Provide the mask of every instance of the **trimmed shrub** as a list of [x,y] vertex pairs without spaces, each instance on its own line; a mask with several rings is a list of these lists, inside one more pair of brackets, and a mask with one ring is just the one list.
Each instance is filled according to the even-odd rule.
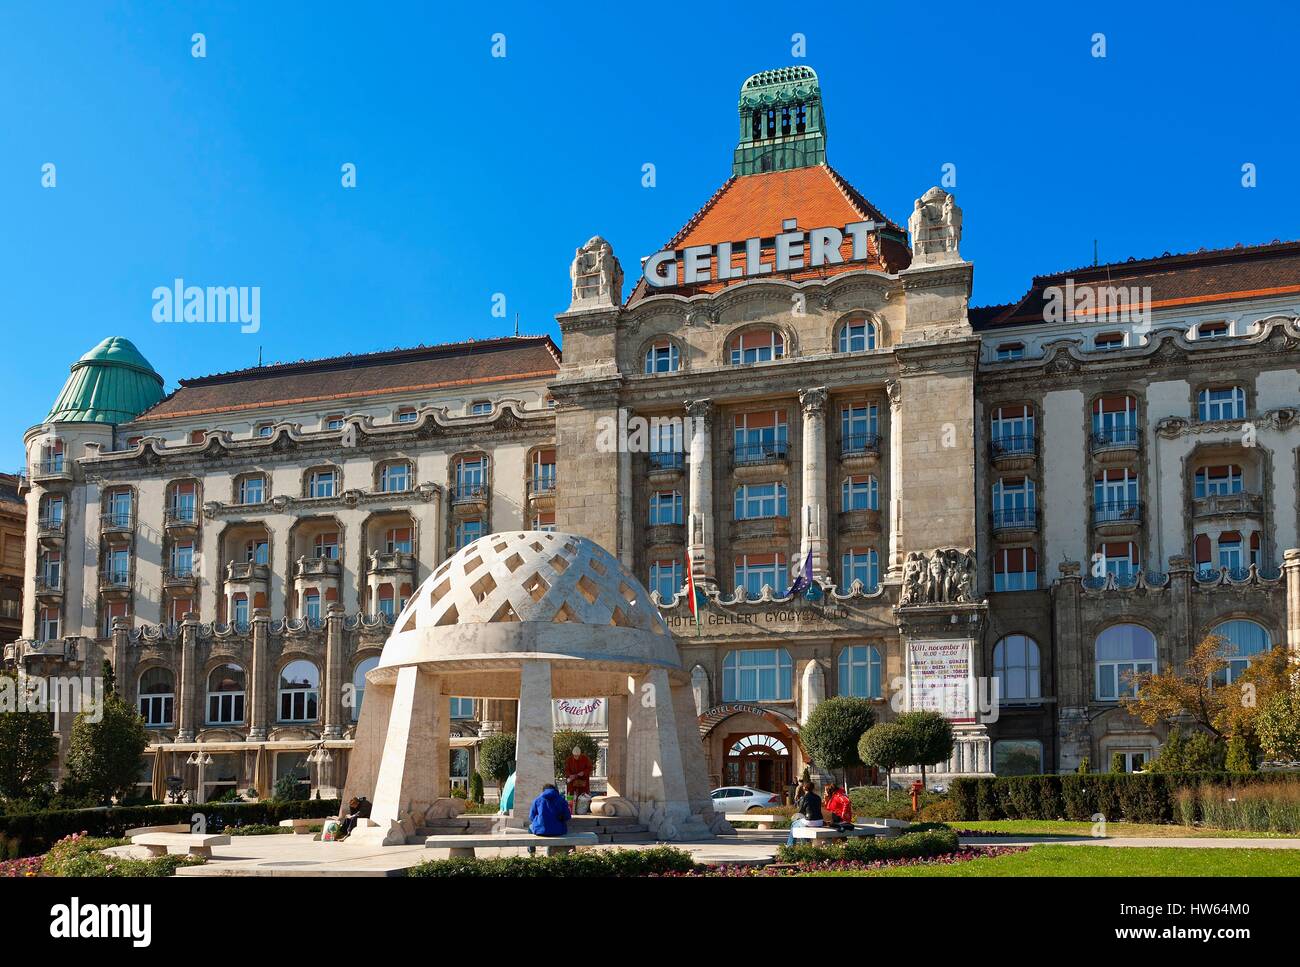
[[311,799],[286,803],[266,802],[251,803],[122,807],[34,812],[25,814],[0,816],[0,849],[14,857],[35,855],[46,852],[60,839],[83,831],[95,836],[122,836],[127,829],[190,822],[193,814],[204,814],[209,832],[225,831],[227,827],[254,824],[278,825],[281,820],[293,818],[325,818],[339,815],[340,800]]
[[204,860],[197,857],[174,855],[154,857],[146,860],[122,858],[103,854],[102,849],[128,844],[129,840],[113,838],[93,837],[75,834],[60,840],[52,846],[43,861],[41,871],[43,875],[57,877],[110,877],[157,878],[173,876],[177,867],[202,864]]
[[482,774],[494,780],[499,789],[505,782],[513,770],[516,755],[516,737],[514,733],[500,733],[490,734],[479,743],[479,763]]
[[407,877],[436,878],[596,878],[633,877],[667,873],[691,872],[697,866],[689,853],[672,847],[658,847],[645,850],[624,849],[595,851],[580,851],[554,856],[520,856],[485,859],[465,858],[429,861],[409,868],[406,872]]
[[778,849],[777,858],[782,863],[792,863],[852,860],[867,862],[889,859],[930,857],[955,852],[959,845],[958,833],[944,826],[925,825],[912,827],[901,836],[891,839],[863,837],[817,843],[797,843],[793,846],[783,845]]
[[[910,820],[914,818],[909,791],[894,789],[887,798],[884,787],[865,786],[851,789],[849,793],[855,817],[864,818],[878,818]],[[919,804],[922,810],[931,804],[943,801],[945,797],[928,789],[920,795]]]
[[484,787],[482,775],[476,770],[471,773],[469,780],[469,801],[476,804],[484,804]]

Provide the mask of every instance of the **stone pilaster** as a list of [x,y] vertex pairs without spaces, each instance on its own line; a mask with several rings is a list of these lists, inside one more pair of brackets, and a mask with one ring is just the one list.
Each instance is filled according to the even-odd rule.
[[828,390],[824,386],[801,390],[799,396],[803,416],[802,433],[802,489],[801,546],[798,567],[802,568],[803,562],[812,556],[812,572],[816,578],[829,578],[827,541],[826,536],[827,512],[826,436],[825,417]]
[[[191,742],[195,740],[197,715],[197,688],[194,680],[203,673],[197,662],[198,634],[198,615],[189,612],[183,618],[180,648],[180,667],[176,690],[176,699],[178,706],[176,712],[178,727],[177,742]],[[119,671],[119,687],[124,684],[120,679]]]
[[249,741],[265,740],[268,732],[268,722],[274,700],[274,691],[270,677],[268,646],[270,613],[268,609],[258,609],[253,612],[252,631],[252,660],[248,679],[249,691],[247,706],[249,721]]
[[887,575],[892,580],[901,580],[905,553],[903,540],[902,505],[903,455],[901,442],[903,438],[903,418],[901,382],[893,381],[886,386],[890,403],[889,444],[888,448],[890,481],[889,486],[889,541]]
[[607,796],[624,796],[626,784],[626,766],[628,731],[628,694],[618,694],[608,697],[608,743],[606,759]]
[[712,464],[712,425],[713,407],[710,399],[696,399],[686,403],[690,480],[687,546],[693,574],[698,583],[717,584],[715,561]]
[[344,608],[336,603],[327,607],[326,628],[326,650],[323,706],[324,738],[339,738],[343,736],[344,717],[342,704],[344,635]]
[[1300,549],[1287,549],[1283,556],[1283,569],[1285,576],[1287,628],[1287,646],[1293,660],[1300,661]]
[[1060,578],[1052,589],[1053,612],[1055,621],[1055,646],[1058,748],[1057,772],[1065,773],[1077,771],[1080,761],[1089,755],[1090,746],[1087,710],[1090,683],[1084,679],[1081,633],[1080,597],[1082,590],[1079,562],[1066,561],[1059,565]]

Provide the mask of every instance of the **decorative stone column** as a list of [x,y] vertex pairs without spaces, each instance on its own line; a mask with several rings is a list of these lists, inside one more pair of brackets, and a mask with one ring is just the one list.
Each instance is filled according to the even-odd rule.
[[1059,579],[1052,589],[1052,601],[1055,626],[1057,675],[1057,772],[1075,773],[1082,759],[1090,755],[1090,742],[1087,709],[1088,699],[1088,684],[1084,681],[1081,633],[1080,597],[1082,588],[1079,561],[1064,561],[1059,566]]
[[889,458],[890,481],[889,494],[889,516],[890,528],[889,553],[887,575],[891,580],[901,580],[904,560],[901,507],[902,491],[902,396],[900,381],[892,381],[886,386],[890,404]]
[[712,402],[708,399],[686,401],[685,407],[688,419],[686,431],[689,435],[689,462],[690,478],[687,547],[694,579],[699,583],[716,584],[712,466]]
[[606,759],[607,797],[625,796],[626,778],[626,766],[628,731],[628,694],[618,694],[608,697],[608,742]]
[[249,741],[261,741],[267,738],[269,717],[275,694],[270,678],[268,647],[270,616],[269,609],[257,609],[253,612],[252,629],[252,659],[248,677],[249,691],[247,706],[249,718]]
[[198,627],[198,615],[191,612],[183,617],[180,647],[180,667],[176,690],[178,732],[176,742],[193,742],[196,734],[196,694],[195,677],[202,672],[197,667]]
[[1283,571],[1285,575],[1286,612],[1287,616],[1287,647],[1293,661],[1300,661],[1300,549],[1287,549],[1283,556]]
[[641,822],[666,838],[677,839],[677,827],[691,819],[691,811],[673,707],[672,689],[666,671],[657,669],[641,676],[629,676],[627,770],[627,798],[642,804]]
[[828,579],[826,529],[827,512],[826,445],[825,412],[828,392],[825,386],[800,390],[799,397],[803,414],[802,433],[802,479],[801,548],[797,566],[801,574],[804,562],[811,554],[813,576]]
[[326,650],[323,711],[323,738],[342,738],[344,718],[342,705],[344,636],[344,607],[338,603],[327,606],[326,625]]
[[374,794],[372,816],[385,845],[401,844],[423,819],[429,808],[438,797],[439,775],[447,782],[445,740],[441,768],[430,767],[438,762],[439,744],[436,737],[447,729],[449,711],[443,702],[437,677],[422,671],[413,664],[399,668],[387,724],[384,750],[398,750],[400,754],[385,754],[380,763]]
[[513,826],[526,824],[531,803],[541,792],[544,785],[555,782],[553,735],[553,715],[552,670],[550,661],[525,661],[521,663],[516,752],[516,776],[514,804],[511,813]]

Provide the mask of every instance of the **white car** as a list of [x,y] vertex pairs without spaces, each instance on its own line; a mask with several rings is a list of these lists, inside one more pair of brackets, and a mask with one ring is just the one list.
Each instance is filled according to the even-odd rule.
[[743,813],[752,808],[763,808],[781,805],[782,800],[780,795],[746,786],[729,786],[713,790],[711,796],[715,813]]

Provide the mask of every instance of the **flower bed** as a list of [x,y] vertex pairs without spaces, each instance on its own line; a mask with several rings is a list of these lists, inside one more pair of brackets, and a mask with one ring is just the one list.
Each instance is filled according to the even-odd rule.
[[950,865],[976,859],[996,857],[1028,851],[1028,846],[1008,846],[972,847],[966,846],[952,852],[926,857],[902,857],[874,860],[831,859],[758,867],[735,864],[684,871],[672,871],[650,875],[661,877],[733,877],[794,876],[811,873],[834,872],[859,872],[911,866]]

